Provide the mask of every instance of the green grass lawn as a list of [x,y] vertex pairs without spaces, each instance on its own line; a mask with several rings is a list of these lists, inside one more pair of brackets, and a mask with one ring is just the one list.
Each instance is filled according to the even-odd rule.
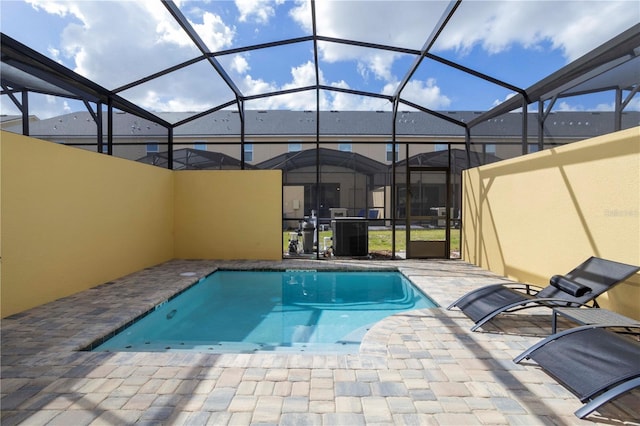
[[[392,230],[369,230],[368,234],[369,240],[369,252],[384,251],[390,251],[392,247],[391,238],[392,240]],[[423,230],[412,230],[411,235],[413,240],[445,240],[445,229],[425,229]],[[396,251],[406,251],[406,230],[396,230]],[[450,233],[452,251],[459,251],[460,245],[460,229],[452,229]],[[289,244],[289,230],[283,233],[283,251],[287,252]],[[319,241],[322,249],[323,238],[332,236],[332,231],[321,231]],[[301,242],[303,237],[299,237]]]

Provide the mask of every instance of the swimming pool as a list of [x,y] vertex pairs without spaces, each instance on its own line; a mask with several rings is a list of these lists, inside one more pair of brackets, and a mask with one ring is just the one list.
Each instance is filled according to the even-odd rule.
[[437,306],[433,301],[413,286],[411,282],[399,272],[322,272],[299,270],[282,271],[217,271],[171,300],[161,304],[142,318],[93,349],[95,351],[179,351],[183,350],[222,353],[226,352],[243,353],[264,351],[357,352],[363,336],[371,326],[385,317],[400,312]]

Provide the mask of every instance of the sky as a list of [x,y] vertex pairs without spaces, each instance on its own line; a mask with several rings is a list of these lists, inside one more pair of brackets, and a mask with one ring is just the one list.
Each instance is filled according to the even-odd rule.
[[[151,74],[201,55],[159,0],[116,1],[0,0],[0,27],[2,32],[112,91]],[[464,0],[429,52],[524,89],[640,21],[640,8],[636,0],[608,1],[504,1]],[[191,1],[177,0],[177,5],[211,52],[312,35],[311,9],[308,0],[243,0]],[[318,35],[421,50],[450,2],[426,0],[316,0],[317,31]],[[323,85],[389,95],[394,94],[415,60],[413,55],[327,42],[318,42],[319,80]],[[215,57],[243,94],[250,95],[311,86],[316,82],[312,41]],[[401,98],[434,110],[466,110],[485,111],[514,95],[512,90],[487,82],[431,60],[424,60],[403,89]],[[207,61],[201,61],[182,70],[123,91],[118,94],[152,111],[203,111],[235,99],[233,93]],[[321,90],[319,107],[323,110],[391,110],[389,100]],[[315,90],[247,101],[246,109],[315,110]],[[44,95],[30,95],[31,113],[43,118],[86,109],[82,103]],[[608,92],[558,100],[553,110],[613,110],[614,92]],[[19,113],[6,95],[0,97],[1,114]],[[640,110],[640,95],[636,94],[626,110]]]

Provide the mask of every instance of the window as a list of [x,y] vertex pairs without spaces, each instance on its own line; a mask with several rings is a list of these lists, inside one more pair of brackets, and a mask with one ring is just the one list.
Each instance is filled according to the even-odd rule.
[[146,148],[146,153],[158,153],[159,151],[159,147],[158,143],[147,143]]
[[248,143],[250,144],[244,144],[244,160],[247,162],[252,162],[253,160],[253,144]]
[[194,149],[199,150],[207,151],[207,144],[205,143],[194,143]]
[[348,152],[352,152],[352,144],[350,143],[340,143],[338,146],[339,151]]
[[448,144],[442,143],[436,143],[434,147],[434,151],[444,151],[448,150]]
[[[395,144],[386,144],[386,161],[393,161],[392,151],[393,149],[393,145]],[[396,160],[397,160],[399,152],[399,146],[397,143],[395,146],[395,156]]]
[[495,155],[496,153],[496,145],[494,144],[489,144],[485,145],[485,152],[491,154]]
[[531,153],[538,152],[538,145],[536,144],[528,144],[528,153]]
[[297,152],[302,150],[302,144],[300,143],[289,143],[288,148],[288,152]]

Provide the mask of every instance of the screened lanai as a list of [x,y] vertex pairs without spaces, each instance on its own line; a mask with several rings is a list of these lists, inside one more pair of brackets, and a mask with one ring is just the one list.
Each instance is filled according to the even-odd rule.
[[[609,132],[637,125],[640,40],[639,11],[628,2],[378,1],[299,1],[287,2],[201,2],[2,2],[2,115],[13,116],[14,131],[111,155],[137,148],[135,157],[164,158],[150,162],[171,168],[197,156],[183,149],[199,148],[236,159],[239,169],[267,166],[284,156],[308,158],[302,206],[292,217],[283,210],[283,219],[302,220],[314,210],[322,220],[331,220],[330,208],[347,208],[349,216],[375,209],[391,231],[414,226],[401,204],[403,188],[411,187],[413,175],[426,185],[424,191],[437,195],[439,205],[420,210],[419,221],[457,227],[461,196],[455,188],[459,170],[593,136],[604,122]],[[353,194],[329,204],[322,202],[335,188],[335,175],[339,166],[353,184]],[[403,160],[444,155],[447,160],[438,166]],[[384,164],[386,173],[362,172],[357,164]],[[365,160],[337,165],[332,162],[344,155]],[[568,131],[565,138],[553,134],[559,126]],[[283,173],[283,187],[289,186],[290,172]],[[73,129],[61,136],[55,134],[62,127]],[[594,115],[587,118],[570,118],[580,113]],[[389,250],[397,252],[394,237]],[[82,125],[88,132],[73,133]],[[448,247],[439,256],[448,257]]]
[[[235,170],[241,168],[241,163],[237,159],[222,153],[199,150],[188,148],[183,148],[173,152],[173,164],[172,169],[177,170],[228,170],[226,169]],[[137,161],[162,167],[168,168],[168,151],[151,153],[136,160]]]

